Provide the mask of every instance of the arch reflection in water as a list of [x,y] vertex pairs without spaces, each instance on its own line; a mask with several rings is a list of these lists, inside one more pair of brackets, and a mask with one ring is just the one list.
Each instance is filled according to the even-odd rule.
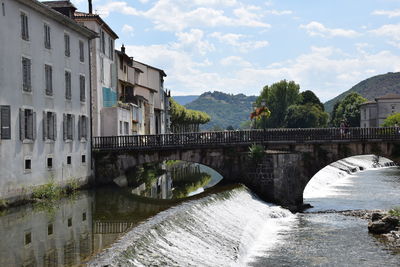
[[173,199],[189,197],[202,192],[206,189],[216,185],[223,177],[215,171],[208,167],[200,164],[181,161],[167,161],[159,164],[147,164],[127,171],[126,175],[128,187],[132,188],[131,192],[132,194],[144,197],[160,199]]

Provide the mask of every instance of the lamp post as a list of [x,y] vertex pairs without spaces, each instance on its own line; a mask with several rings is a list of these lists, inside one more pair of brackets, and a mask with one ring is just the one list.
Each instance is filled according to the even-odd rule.
[[[265,120],[264,116],[261,117],[262,123],[262,128],[265,129],[266,127],[266,118]],[[261,107],[264,108],[265,108],[266,104],[266,100],[265,102],[264,98],[261,102]]]

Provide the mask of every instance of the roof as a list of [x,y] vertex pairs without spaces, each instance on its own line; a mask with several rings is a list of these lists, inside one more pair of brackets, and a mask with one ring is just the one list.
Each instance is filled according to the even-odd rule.
[[361,104],[362,105],[367,105],[376,104],[376,102],[374,101],[368,101]]
[[118,39],[119,37],[98,14],[89,13],[81,12],[76,11],[74,14],[74,18],[75,20],[80,22],[85,21],[95,21],[102,27],[103,27],[108,34],[115,39]]
[[46,16],[47,16],[65,26],[82,34],[86,36],[87,38],[92,39],[97,37],[97,34],[89,29],[78,23],[72,19],[64,15],[53,9],[49,6],[36,0],[15,0],[21,3]]
[[163,71],[165,70],[160,69],[144,63],[134,60],[132,61],[135,63],[141,64],[143,65],[150,68],[154,69],[158,71],[162,74],[163,77],[166,77],[167,76],[165,72]]
[[52,8],[58,8],[67,7],[77,9],[70,1],[42,1],[42,3]]
[[386,95],[375,98],[376,102],[377,100],[392,99],[400,99],[400,95],[398,94],[388,93],[390,94],[386,94]]

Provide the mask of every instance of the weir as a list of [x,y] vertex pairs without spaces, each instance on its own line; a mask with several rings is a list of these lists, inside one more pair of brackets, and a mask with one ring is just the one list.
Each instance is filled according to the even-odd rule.
[[[345,134],[337,128],[325,128],[321,129],[278,129],[192,133],[134,136],[93,137],[93,157],[95,164],[95,171],[96,183],[100,184],[109,183],[118,176],[124,175],[128,169],[147,163],[154,163],[166,160],[180,160],[198,163],[208,166],[220,173],[227,182],[243,183],[265,200],[295,209],[294,207],[301,207],[303,203],[303,191],[308,182],[319,170],[333,162],[350,156],[372,154],[385,157],[398,162],[400,158],[400,135],[396,128],[348,128]],[[249,147],[253,144],[259,144],[266,148],[261,162],[253,162],[249,156]]]

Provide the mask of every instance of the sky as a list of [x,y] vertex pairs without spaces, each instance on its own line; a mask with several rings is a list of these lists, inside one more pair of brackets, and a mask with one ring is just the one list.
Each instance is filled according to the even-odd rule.
[[[165,88],[171,90],[171,95],[196,95],[209,91],[220,91],[233,94],[258,95],[265,85],[270,85],[284,79],[294,81],[300,85],[301,91],[311,90],[324,102],[349,89],[360,81],[376,75],[400,71],[400,0],[267,0],[130,0],[129,1],[93,0],[93,11],[100,15],[119,36],[116,45],[117,50],[124,43],[128,54],[137,60],[166,71]],[[71,0],[80,11],[87,12],[88,0]]]

